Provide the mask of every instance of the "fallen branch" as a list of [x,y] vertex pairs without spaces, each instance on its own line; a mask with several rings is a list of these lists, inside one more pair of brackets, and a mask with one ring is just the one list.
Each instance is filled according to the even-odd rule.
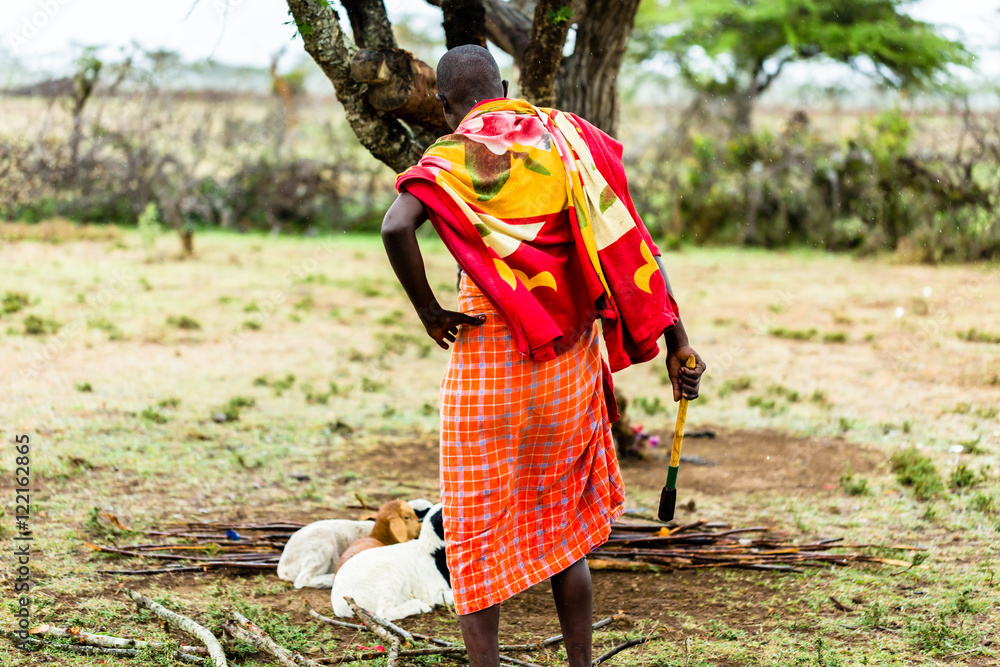
[[[140,649],[145,648],[160,649],[170,647],[168,643],[125,638],[107,635],[89,633],[76,628],[65,629],[45,624],[29,630],[28,634],[75,639],[80,644],[110,648]],[[202,646],[182,645],[178,648],[181,653],[207,655],[207,649]]]
[[[247,618],[234,610],[228,610],[227,619],[236,623],[236,627],[253,637],[251,643],[276,658],[287,667],[319,667],[318,663],[299,654],[280,646],[259,627]],[[234,627],[230,624],[224,624],[224,630]]]
[[405,630],[387,620],[381,618],[363,609],[350,597],[345,597],[344,599],[357,616],[362,620],[365,625],[374,624],[391,633],[401,640],[403,644],[409,644],[413,639],[411,634]]
[[[77,644],[69,644],[54,642],[49,642],[34,638],[23,639],[5,630],[0,630],[0,634],[16,643],[28,645],[42,649],[55,649],[85,655],[108,655],[122,657],[138,657],[141,652],[137,649],[115,648]],[[202,665],[206,660],[202,657],[178,651],[174,653],[174,657],[183,661]]]
[[398,637],[375,621],[373,615],[363,609],[350,597],[345,596],[344,600],[352,610],[357,618],[361,621],[366,630],[377,636],[388,644],[391,644],[394,640],[398,641]]
[[227,661],[221,645],[210,631],[192,620],[169,610],[150,599],[130,589],[124,589],[126,596],[133,600],[138,606],[149,610],[177,629],[196,636],[205,646],[211,659],[215,662],[215,667],[227,667]]

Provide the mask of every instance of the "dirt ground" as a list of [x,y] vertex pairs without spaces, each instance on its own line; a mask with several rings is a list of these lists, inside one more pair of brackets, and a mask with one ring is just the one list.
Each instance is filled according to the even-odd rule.
[[[342,651],[372,639],[315,625],[302,601],[328,612],[328,591],[296,591],[272,575],[207,574],[109,578],[96,573],[110,561],[86,550],[85,542],[132,541],[135,536],[107,535],[92,519],[96,508],[139,528],[170,521],[356,519],[358,497],[373,505],[392,497],[437,499],[437,389],[446,356],[427,342],[389,270],[377,239],[349,237],[332,241],[203,234],[194,260],[177,261],[162,244],[148,262],[136,235],[122,232],[112,239],[0,245],[0,294],[24,292],[26,308],[0,316],[0,437],[31,435],[36,620],[134,637],[163,633],[122,599],[118,585],[132,585],[210,623],[224,604],[258,604],[260,614],[289,615],[283,631],[309,650]],[[926,564],[907,570],[887,567],[813,568],[799,574],[726,570],[641,573],[594,571],[595,617],[625,613],[629,619],[596,634],[595,654],[628,638],[653,632],[663,640],[631,649],[613,660],[624,667],[692,667],[795,664],[828,667],[993,664],[998,634],[1000,499],[996,470],[1000,467],[1000,347],[967,334],[999,335],[1000,285],[993,267],[920,267],[818,254],[689,249],[669,257],[696,346],[709,364],[701,398],[691,407],[679,481],[678,520],[725,521],[737,527],[771,525],[799,543],[817,537],[928,548]],[[630,520],[652,515],[664,480],[674,414],[660,359],[616,374],[616,384],[631,400],[628,417],[662,440],[647,461],[622,461]],[[505,641],[537,640],[558,631],[547,583],[505,602],[502,630]],[[890,469],[890,455],[910,446],[927,455],[942,490],[922,499]],[[444,301],[454,298],[454,264],[438,243],[425,245],[434,288]],[[446,638],[459,636],[455,616],[441,611],[404,621],[405,627]],[[13,506],[0,505],[0,538],[13,534]],[[29,315],[59,330],[45,336],[26,332]],[[14,649],[0,641],[0,664],[25,664]],[[102,660],[57,656],[46,663],[90,666]],[[0,567],[0,591],[12,590],[11,569]],[[560,664],[555,652],[530,658],[543,665]],[[0,625],[8,627],[14,608],[0,605]],[[12,479],[2,475],[0,493],[12,499]],[[236,660],[241,667],[263,663],[250,657]]]

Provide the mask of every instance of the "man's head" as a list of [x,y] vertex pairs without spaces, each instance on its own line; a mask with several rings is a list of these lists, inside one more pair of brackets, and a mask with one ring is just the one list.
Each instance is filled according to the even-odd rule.
[[473,107],[483,100],[506,97],[508,82],[502,79],[496,61],[487,49],[476,45],[463,45],[449,50],[438,63],[437,71],[438,99],[442,104],[447,123],[454,130]]

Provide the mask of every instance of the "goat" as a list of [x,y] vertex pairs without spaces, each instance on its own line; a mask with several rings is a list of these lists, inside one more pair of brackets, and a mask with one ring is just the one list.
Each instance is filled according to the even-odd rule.
[[421,524],[412,506],[401,500],[393,500],[382,505],[379,510],[369,536],[361,538],[352,543],[341,555],[335,569],[336,572],[352,557],[364,550],[405,542],[418,537],[421,529]]
[[432,507],[424,518],[420,534],[416,540],[364,551],[347,562],[337,573],[331,593],[331,601],[334,613],[341,617],[350,617],[353,613],[343,597],[351,597],[362,607],[387,620],[394,620],[417,614],[430,612],[438,604],[453,605],[454,601],[445,555],[444,531],[442,508],[439,504]]
[[[334,519],[314,522],[295,532],[286,544],[279,561],[277,572],[280,579],[293,582],[296,589],[307,588],[331,588],[334,580],[334,567],[345,550],[353,543],[371,534],[373,521],[357,521]],[[410,503],[419,518],[425,515],[432,506],[428,500],[416,499]]]

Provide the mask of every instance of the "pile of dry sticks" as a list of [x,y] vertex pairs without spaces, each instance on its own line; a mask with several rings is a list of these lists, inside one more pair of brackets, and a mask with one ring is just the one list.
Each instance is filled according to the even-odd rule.
[[[912,568],[913,562],[876,555],[887,551],[924,551],[920,547],[845,543],[842,538],[824,539],[805,544],[789,542],[786,536],[768,527],[731,528],[728,524],[699,521],[679,526],[620,522],[614,525],[610,540],[587,559],[591,568],[629,571],[714,568],[721,567],[798,572],[802,566],[846,565],[865,562]],[[104,574],[131,575],[152,575],[170,572],[202,572],[214,569],[247,570],[275,570],[284,544],[303,524],[287,522],[259,524],[185,523],[170,529],[131,531],[161,539],[157,542],[118,546],[87,544],[94,551],[122,556],[177,563],[153,568],[100,570]]]
[[[173,652],[173,657],[181,661],[208,667],[227,667],[228,663],[223,645],[224,637],[245,642],[273,658],[284,667],[317,667],[386,658],[386,667],[397,667],[400,657],[436,655],[461,659],[467,654],[464,646],[441,639],[410,632],[361,608],[351,598],[347,600],[360,623],[351,623],[322,616],[310,608],[310,615],[318,621],[335,626],[370,632],[384,642],[388,647],[335,657],[309,658],[281,646],[252,621],[235,610],[228,610],[226,621],[222,624],[223,640],[217,638],[206,628],[190,618],[169,610],[147,597],[129,589],[123,589],[126,596],[140,608],[147,609],[175,629],[196,637],[204,646],[181,644]],[[170,644],[85,632],[78,628],[61,628],[44,624],[30,630],[31,638],[26,641],[35,650],[60,650],[79,654],[139,657],[142,650],[171,650]],[[502,663],[522,667],[541,667],[534,663],[508,656],[510,652],[526,653],[543,650],[562,642],[562,634],[535,643],[500,646]],[[628,648],[651,641],[653,633],[621,643],[592,662],[595,667]],[[609,625],[624,617],[617,616],[604,619],[592,625],[595,630]],[[47,641],[38,637],[52,637],[70,640],[74,643]],[[0,633],[13,641],[20,641],[9,631]]]

